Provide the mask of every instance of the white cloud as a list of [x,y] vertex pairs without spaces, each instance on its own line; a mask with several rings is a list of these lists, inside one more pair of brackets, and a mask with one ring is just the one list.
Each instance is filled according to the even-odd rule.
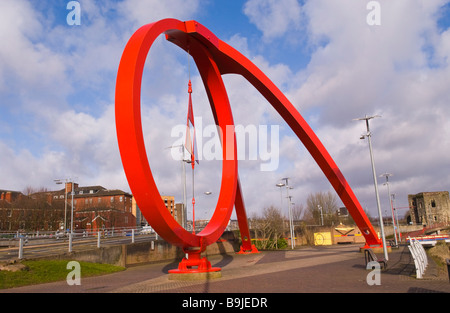
[[[354,189],[364,206],[374,208],[373,184],[371,176],[367,142],[354,143],[365,129],[365,125],[361,122],[358,131],[352,119],[367,114],[381,114],[382,118],[371,121],[376,166],[379,174],[388,171],[394,173],[391,191],[397,193],[399,202],[406,203],[406,193],[434,190],[448,190],[450,186],[447,176],[442,174],[442,169],[449,166],[449,161],[443,155],[448,154],[449,144],[448,138],[449,130],[448,123],[441,118],[450,114],[447,104],[450,96],[447,88],[449,81],[448,54],[446,32],[439,34],[436,24],[435,15],[444,1],[395,1],[380,1],[382,10],[381,26],[370,26],[365,23],[365,17],[368,12],[363,5],[358,6],[353,2],[308,1],[303,8],[309,20],[309,37],[317,47],[307,68],[297,74],[299,84],[297,88],[290,90],[291,99],[305,115],[312,113],[318,118],[313,122],[318,134]],[[413,181],[419,185],[402,183]],[[423,179],[410,180],[417,176]],[[437,51],[433,56],[430,51]],[[369,191],[361,192],[365,188]]]
[[[448,121],[450,94],[448,90],[449,82],[450,30],[439,32],[436,25],[437,10],[446,1],[381,1],[381,26],[367,26],[365,2],[310,0],[301,5],[296,1],[251,1],[246,2],[244,12],[262,33],[262,46],[250,46],[244,29],[227,41],[251,59],[288,97],[310,124],[343,172],[364,207],[374,209],[374,197],[367,141],[358,140],[366,125],[351,120],[366,114],[379,114],[383,117],[372,122],[375,163],[380,174],[386,171],[393,172],[391,190],[396,193],[399,206],[406,201],[406,194],[434,189],[450,190],[450,181],[443,168],[449,168],[448,154],[450,125]],[[0,39],[9,44],[0,46],[0,95],[11,102],[0,102],[0,109],[16,113],[5,116],[27,116],[29,120],[1,120],[0,154],[0,177],[11,177],[8,181],[1,181],[1,188],[22,190],[28,184],[51,187],[54,179],[77,174],[81,184],[102,184],[109,188],[128,189],[117,147],[114,116],[114,99],[115,77],[121,54],[130,35],[141,25],[166,17],[174,17],[184,21],[199,15],[201,2],[125,0],[116,4],[99,5],[94,0],[82,3],[82,26],[73,29],[65,25],[50,25],[29,1],[0,1]],[[279,205],[280,191],[274,186],[281,177],[290,176],[296,204],[303,203],[308,193],[330,189],[330,185],[299,140],[292,134],[263,97],[241,78],[228,75],[223,77],[229,94],[236,125],[281,124],[280,153],[280,169],[273,172],[259,172],[260,161],[243,161],[239,163],[245,201],[251,212],[272,204]],[[142,121],[151,165],[161,192],[181,196],[180,162],[172,160],[166,148],[176,139],[170,137],[171,126],[185,122],[187,103],[187,55],[162,38],[151,49],[143,79],[142,102]],[[312,53],[306,68],[294,71],[289,58],[284,62],[272,63],[262,47],[277,42],[297,40],[298,31],[303,32]],[[199,202],[208,201],[208,206],[215,205],[220,188],[221,162],[203,162],[196,170],[196,186]],[[201,80],[194,68],[192,75],[194,87],[194,110],[203,116],[205,123],[212,123],[209,105]],[[44,138],[37,151],[18,142],[30,142],[35,138]],[[202,191],[213,191],[213,197],[201,198]],[[108,19],[112,11],[118,17],[113,22]]]
[[175,18],[182,21],[191,19],[199,9],[200,1],[198,0],[189,1],[177,0],[167,0],[163,1],[153,0],[125,0],[119,4],[117,9],[140,26],[166,18]]
[[250,20],[263,34],[263,40],[270,41],[299,29],[301,25],[302,9],[297,0],[248,0],[244,6],[244,13],[248,16]]
[[65,67],[63,58],[44,45],[39,43],[44,34],[44,29],[40,21],[43,17],[37,12],[32,7],[27,1],[13,1],[5,0],[0,3],[0,39],[3,43],[0,47],[0,80],[2,83],[0,86],[0,91],[7,92],[19,90],[23,93],[29,92],[30,89],[41,89],[54,88],[57,90],[68,90],[69,86],[64,81],[64,75]]

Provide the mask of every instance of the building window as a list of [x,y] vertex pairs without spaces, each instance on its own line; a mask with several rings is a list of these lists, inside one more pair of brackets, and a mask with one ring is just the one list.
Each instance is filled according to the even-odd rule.
[[123,198],[124,197],[120,196],[120,202],[123,202]]
[[110,199],[111,204],[113,201],[114,203],[114,199],[113,195]]
[[431,201],[431,205],[434,209],[436,206],[435,200],[433,200]]

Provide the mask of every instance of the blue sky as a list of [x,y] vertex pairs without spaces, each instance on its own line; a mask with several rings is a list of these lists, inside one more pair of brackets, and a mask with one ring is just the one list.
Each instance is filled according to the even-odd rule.
[[[68,1],[1,0],[0,5],[0,108],[0,189],[22,190],[28,186],[56,189],[53,179],[75,177],[81,185],[97,185],[129,191],[118,151],[114,122],[114,94],[116,73],[125,44],[139,26],[167,17],[188,20],[195,19],[240,51],[262,69],[286,95],[313,128],[338,165],[365,209],[376,217],[376,205],[367,142],[359,139],[365,125],[351,120],[366,115],[380,114],[381,118],[372,121],[374,153],[378,174],[391,171],[391,192],[395,192],[398,206],[407,206],[407,195],[424,191],[450,190],[449,162],[450,136],[449,110],[450,96],[450,3],[445,0],[380,0],[380,25],[368,25],[368,1],[298,0],[259,0],[235,1],[191,0],[146,1],[136,0],[106,1],[80,0],[81,26],[71,26],[66,23]],[[239,165],[246,203],[250,213],[259,213],[265,206],[280,205],[280,192],[274,185],[283,177],[291,177],[295,205],[305,204],[308,194],[332,188],[302,145],[266,101],[242,78],[226,75],[225,80],[236,124],[247,126],[277,125],[281,131],[276,149],[279,160],[278,167],[272,171],[260,171],[265,160],[244,158]],[[162,39],[156,42],[149,55],[143,80],[143,127],[151,165],[161,192],[181,198],[180,163],[172,158],[168,148],[175,140],[170,131],[177,125],[184,124],[187,106],[188,56],[175,46]],[[199,206],[214,207],[219,191],[220,161],[205,162],[198,167],[197,192],[212,191],[211,197],[199,196]],[[195,69],[192,69],[194,112],[206,128],[212,122],[205,93]],[[380,196],[385,207],[387,202],[386,190],[380,177]]]

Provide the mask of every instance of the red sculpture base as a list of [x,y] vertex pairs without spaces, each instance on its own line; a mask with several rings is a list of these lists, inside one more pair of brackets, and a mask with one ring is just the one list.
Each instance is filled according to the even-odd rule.
[[199,251],[193,252],[191,251],[187,252],[188,257],[183,259],[178,265],[178,269],[169,270],[169,274],[188,274],[192,273],[193,274],[198,273],[217,272],[222,270],[218,267],[212,267],[210,261],[205,257],[201,257],[201,250],[197,250]]
[[251,249],[246,249],[242,246],[240,247],[240,251],[236,253],[239,254],[251,254],[260,253],[254,244],[252,244],[251,247]]

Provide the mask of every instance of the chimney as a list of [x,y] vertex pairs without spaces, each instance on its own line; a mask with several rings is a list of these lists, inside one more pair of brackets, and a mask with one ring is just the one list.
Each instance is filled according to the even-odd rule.
[[11,203],[12,197],[12,196],[11,192],[6,192],[5,200],[10,203]]
[[[72,182],[66,182],[65,186],[66,192],[67,193],[71,193],[72,191]],[[73,183],[74,190],[76,190],[78,187],[78,183]]]

